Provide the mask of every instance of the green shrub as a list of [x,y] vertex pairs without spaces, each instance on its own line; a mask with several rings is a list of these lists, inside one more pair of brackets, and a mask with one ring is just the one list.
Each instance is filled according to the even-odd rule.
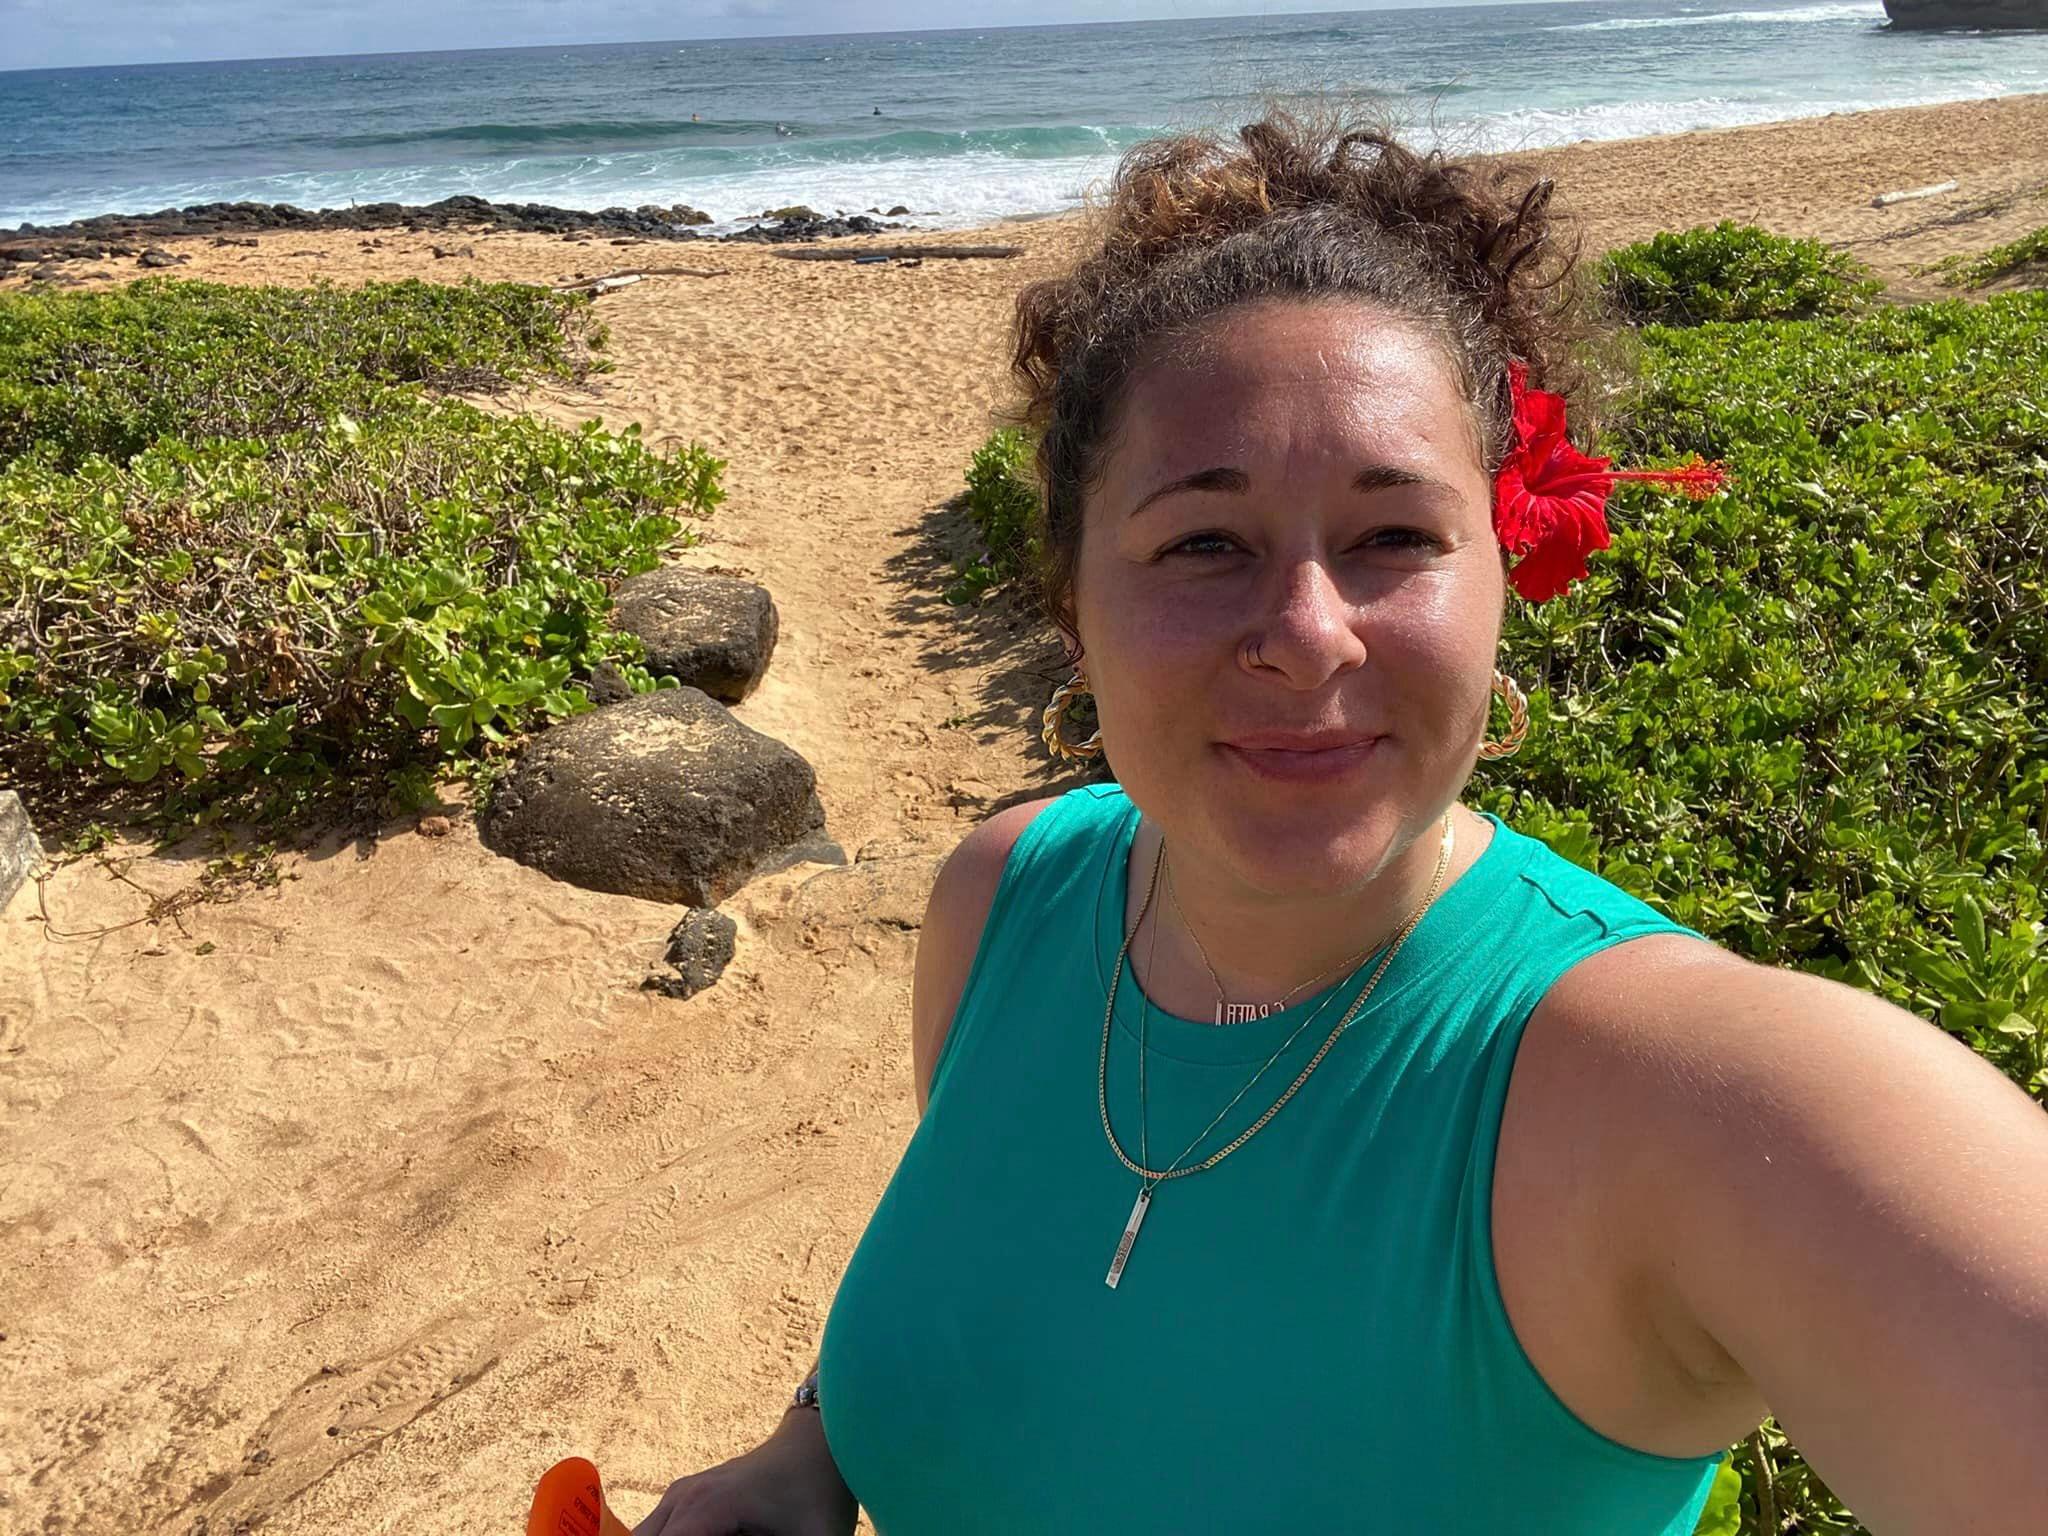
[[2016,240],[1986,251],[1973,258],[1962,259],[1952,258],[1942,263],[1945,273],[1941,280],[1946,286],[1979,287],[2010,275],[2038,270],[2048,274],[2048,225]]
[[1817,240],[1780,237],[1755,227],[1724,220],[1712,227],[1665,234],[1609,253],[1596,269],[1599,286],[1616,312],[1632,323],[1697,324],[1706,322],[1810,318],[1854,310],[1880,289],[1854,260]]
[[367,417],[392,386],[417,384],[440,390],[493,389],[537,373],[578,378],[592,366],[587,351],[603,341],[586,299],[559,296],[539,287],[469,282],[457,288],[411,280],[349,289],[236,287],[148,278],[121,289],[86,295],[10,295],[0,306],[0,464],[38,444],[54,449],[67,468],[94,454],[124,460],[164,437],[267,438],[319,424],[338,412]]
[[1616,543],[1573,597],[1513,611],[1505,639],[1510,668],[1534,680],[1531,742],[1486,801],[1505,816],[1740,954],[1845,979],[1940,1020],[2038,1098],[2048,1091],[2048,955],[2041,929],[2048,843],[2048,294],[2017,294],[1988,301],[1878,310],[1857,318],[1647,332],[1647,387],[1616,449],[1636,463],[1699,451],[1729,462],[1734,489],[1701,504],[1623,495],[1612,512]]
[[995,431],[973,455],[967,473],[963,508],[979,535],[981,549],[976,557],[960,566],[946,597],[955,604],[977,600],[996,587],[1030,570],[1036,558],[1039,495],[1032,464],[1036,444],[1027,432],[1012,426]]
[[[15,385],[42,440],[0,467],[0,774],[45,809],[77,809],[124,785],[135,808],[174,824],[228,813],[289,813],[319,799],[416,798],[440,772],[472,770],[511,734],[588,706],[577,679],[610,660],[638,687],[652,687],[635,641],[609,629],[610,587],[691,538],[681,520],[717,506],[721,463],[696,447],[668,456],[590,423],[577,433],[424,395],[413,383],[572,370],[570,309],[505,289],[438,289],[414,282],[342,296],[157,286],[126,309],[105,296],[0,303],[0,346],[45,362]],[[276,346],[250,339],[224,361],[219,325],[282,316]],[[294,423],[266,439],[218,435],[231,422]],[[326,302],[347,312],[327,345],[317,327]],[[85,407],[67,422],[52,404],[68,398]]]

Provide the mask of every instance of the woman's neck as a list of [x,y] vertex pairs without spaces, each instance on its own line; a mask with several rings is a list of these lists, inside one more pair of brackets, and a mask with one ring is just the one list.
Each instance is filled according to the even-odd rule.
[[[1278,898],[1256,891],[1208,866],[1187,846],[1170,844],[1151,903],[1130,945],[1130,960],[1152,1005],[1180,1017],[1207,1020],[1223,1015],[1225,1023],[1284,1001],[1292,1005],[1340,983],[1389,939],[1427,899],[1441,848],[1442,819],[1433,819],[1366,885],[1341,897]],[[1162,837],[1157,826],[1147,819],[1139,825],[1131,850],[1124,925],[1126,929],[1145,902]],[[1453,804],[1454,850],[1438,889],[1439,896],[1474,862],[1491,838],[1491,825]]]

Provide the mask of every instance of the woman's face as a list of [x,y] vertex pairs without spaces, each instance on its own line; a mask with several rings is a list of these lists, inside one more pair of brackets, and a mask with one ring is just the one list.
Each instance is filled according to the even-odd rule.
[[1185,857],[1258,893],[1307,896],[1356,889],[1431,828],[1468,779],[1484,730],[1505,585],[1475,421],[1441,352],[1418,330],[1356,301],[1265,302],[1223,313],[1140,367],[1128,388],[1099,483],[1086,504],[1074,592],[1074,622],[1108,757],[1123,787]]

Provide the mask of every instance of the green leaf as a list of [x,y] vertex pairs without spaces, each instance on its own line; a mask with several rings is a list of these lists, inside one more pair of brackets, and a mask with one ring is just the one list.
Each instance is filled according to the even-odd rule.
[[1966,896],[1959,899],[1954,910],[1956,936],[1973,969],[1981,969],[1985,963],[1986,953],[1985,919],[1981,907],[1971,898]]
[[359,609],[360,615],[364,622],[372,625],[393,626],[400,624],[406,616],[406,608],[389,593],[378,591],[369,594],[363,599]]
[[1908,941],[1900,945],[1895,963],[1936,995],[1945,999],[1982,998],[1982,991],[1968,975],[1952,961],[1917,943]]
[[1724,1455],[1717,1469],[1693,1536],[1738,1536],[1741,1525],[1741,1504],[1742,1478],[1734,1466],[1732,1457]]

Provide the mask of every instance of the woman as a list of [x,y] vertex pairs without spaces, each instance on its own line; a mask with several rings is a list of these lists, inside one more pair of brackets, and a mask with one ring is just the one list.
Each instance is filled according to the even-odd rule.
[[1484,745],[1504,602],[1558,592],[1605,540],[1595,504],[1537,494],[1546,453],[1570,469],[1557,390],[1582,331],[1543,183],[1522,192],[1368,133],[1332,134],[1269,118],[1228,146],[1190,138],[1142,145],[1121,169],[1099,250],[1020,298],[1017,361],[1042,438],[1047,599],[1078,670],[1049,717],[1056,730],[1085,684],[1117,782],[1013,807],[971,833],[939,874],[921,937],[912,1010],[922,1120],[839,1288],[814,1376],[759,1450],[675,1484],[639,1531],[669,1536],[846,1532],[863,1504],[883,1535],[1229,1531],[1688,1536],[1722,1451],[1774,1410],[1830,1483],[1878,1533],[2039,1533],[2048,1493],[2048,1132],[2036,1106],[1966,1048],[1890,1005],[1830,982],[1747,964],[1457,799]]

